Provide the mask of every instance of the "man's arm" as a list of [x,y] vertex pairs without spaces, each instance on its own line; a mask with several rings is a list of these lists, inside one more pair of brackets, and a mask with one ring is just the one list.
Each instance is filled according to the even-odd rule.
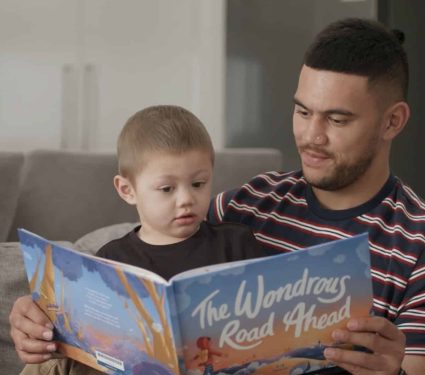
[[56,349],[56,344],[51,341],[53,337],[53,326],[46,315],[43,312],[33,301],[30,295],[16,299],[9,316],[9,320],[11,327],[10,334],[14,342],[17,353],[20,359],[27,364],[41,363],[51,358],[52,354]]
[[402,367],[405,371],[407,375],[415,375],[424,374],[425,372],[425,356],[413,355],[406,355],[403,360]]

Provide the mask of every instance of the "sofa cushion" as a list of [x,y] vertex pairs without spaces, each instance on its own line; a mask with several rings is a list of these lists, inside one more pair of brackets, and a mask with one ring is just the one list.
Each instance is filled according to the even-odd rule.
[[95,254],[102,246],[111,241],[115,239],[119,238],[123,236],[129,232],[139,224],[137,223],[121,223],[97,229],[85,235],[79,239],[75,243],[75,248],[81,251],[90,253],[91,254]]
[[212,194],[215,195],[223,191],[239,187],[256,175],[262,173],[269,171],[282,171],[283,163],[282,153],[278,149],[265,148],[229,148],[216,151],[212,189]]
[[21,170],[23,165],[24,157],[23,153],[15,152],[0,152],[0,174],[1,178],[0,189],[0,242],[6,241],[14,218],[18,199],[20,184]]
[[137,220],[137,214],[135,209],[124,202],[118,195],[113,186],[113,177],[117,172],[117,165],[116,156],[111,153],[107,154],[50,150],[48,151],[38,150],[27,153],[24,166],[22,186],[15,219],[8,240],[13,241],[17,240],[16,229],[21,227],[36,233],[51,240],[65,240],[73,242],[88,232],[107,225]]

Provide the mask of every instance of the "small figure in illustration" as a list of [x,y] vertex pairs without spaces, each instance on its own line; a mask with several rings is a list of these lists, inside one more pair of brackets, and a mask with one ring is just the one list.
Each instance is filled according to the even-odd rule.
[[211,337],[202,336],[197,339],[196,345],[201,350],[194,356],[193,361],[198,359],[201,361],[197,366],[203,366],[204,370],[203,375],[213,375],[215,374],[213,366],[214,358],[216,356],[222,356],[227,357],[227,354],[211,349]]

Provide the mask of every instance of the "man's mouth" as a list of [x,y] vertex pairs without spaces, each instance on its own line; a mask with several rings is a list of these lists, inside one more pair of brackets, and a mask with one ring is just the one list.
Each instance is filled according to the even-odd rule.
[[299,150],[301,151],[300,153],[302,161],[305,166],[314,167],[320,167],[325,163],[326,163],[331,159],[331,155],[328,153],[322,151],[306,148]]

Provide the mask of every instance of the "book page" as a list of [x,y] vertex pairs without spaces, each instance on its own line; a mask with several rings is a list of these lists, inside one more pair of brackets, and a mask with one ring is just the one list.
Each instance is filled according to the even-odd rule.
[[222,267],[211,266],[210,271],[176,279],[173,284],[175,300],[179,314],[181,341],[184,348],[184,358],[180,359],[186,363],[188,374],[202,372],[205,368],[205,357],[211,362],[211,371],[217,374],[257,374],[289,375],[305,373],[334,366],[323,357],[323,351],[330,347],[355,349],[332,340],[331,332],[335,329],[342,329],[350,318],[367,317],[372,306],[372,290],[369,248],[367,233],[349,238],[328,242],[310,248],[244,262],[229,263]]
[[259,258],[242,260],[205,266],[185,271],[174,276],[170,279],[170,283],[174,282],[174,281],[186,279],[198,276],[204,274],[209,274],[215,272],[222,271],[227,269],[231,269],[239,266],[243,266],[253,262],[257,262],[261,259],[265,259],[269,257],[262,257],[264,258]]
[[169,285],[170,283],[159,275],[149,270],[138,267],[128,264],[119,262],[105,258],[95,257],[98,260],[103,263],[118,266],[125,272],[130,273],[134,275],[148,279],[154,282],[160,283],[165,285]]
[[179,374],[175,338],[179,338],[172,317],[173,307],[169,297],[170,288],[163,282],[154,281],[155,274],[149,273],[152,278],[142,277],[140,269],[67,249],[26,231],[19,230],[19,235],[25,268],[32,297],[35,303],[43,310],[55,327],[55,335],[54,340],[58,342],[58,352],[101,371],[109,373],[132,374],[140,373]]

